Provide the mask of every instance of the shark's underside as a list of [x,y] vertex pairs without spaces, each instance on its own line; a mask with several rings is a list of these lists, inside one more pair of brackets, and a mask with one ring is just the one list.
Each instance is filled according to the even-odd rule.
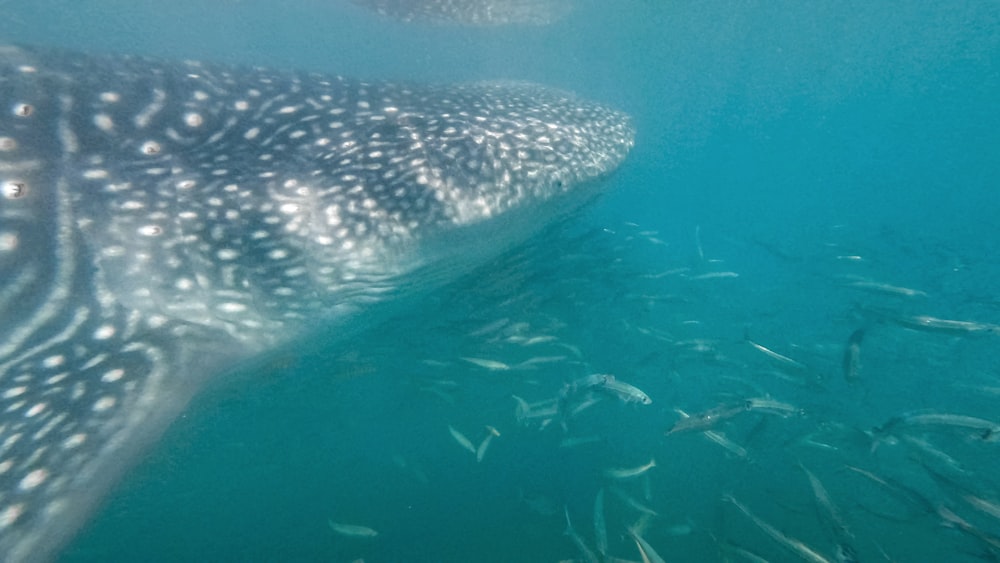
[[0,492],[0,553],[5,562],[51,558],[146,443],[158,435],[206,378],[320,330],[345,334],[378,306],[437,285],[505,250],[595,194],[601,180],[624,160],[634,137],[625,115],[561,92],[523,83],[481,83],[451,86],[423,86],[347,80],[342,77],[0,46]]

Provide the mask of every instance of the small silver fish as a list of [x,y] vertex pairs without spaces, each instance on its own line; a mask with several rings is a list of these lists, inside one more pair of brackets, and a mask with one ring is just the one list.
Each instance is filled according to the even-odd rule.
[[608,546],[607,530],[606,526],[604,508],[604,490],[602,487],[598,492],[595,498],[594,509],[594,518],[595,540],[598,553],[605,557],[607,556]]
[[606,375],[602,382],[596,388],[612,394],[620,400],[627,403],[637,403],[645,405],[652,404],[652,400],[645,392],[630,384],[618,380],[612,375]]
[[774,540],[793,552],[799,555],[802,559],[816,563],[830,563],[830,560],[795,538],[786,535],[776,528],[768,523],[762,520],[731,495],[727,495],[723,498],[734,505],[752,521],[763,531]]
[[575,530],[572,526],[569,515],[568,507],[564,507],[567,526],[564,535],[568,536],[577,548],[585,561],[588,563],[599,563],[599,560],[596,554],[588,547],[583,539]]
[[331,530],[342,536],[361,538],[373,538],[378,536],[378,532],[375,530],[369,527],[359,525],[338,523],[328,519],[328,524]]
[[655,563],[665,563],[665,561],[641,535],[632,528],[628,528],[627,531],[630,536],[636,543],[644,562]]
[[459,431],[450,425],[449,424],[448,428],[451,435],[460,446],[469,451],[474,455],[477,455],[477,449],[467,437]]
[[477,462],[482,462],[485,456],[487,450],[493,438],[500,436],[500,432],[494,427],[487,425],[486,428],[488,432],[486,436],[480,444],[475,453],[476,453]]
[[845,378],[848,382],[857,382],[860,378],[860,347],[865,334],[865,328],[859,328],[852,333],[849,338],[844,352],[842,364],[843,373]]
[[798,372],[807,371],[807,366],[793,359],[776,352],[747,338],[747,343],[771,359],[776,366],[783,369],[789,369]]
[[471,357],[462,357],[461,359],[474,365],[493,371],[503,371],[510,370],[511,366],[503,362],[495,360]]
[[617,480],[622,480],[631,479],[642,475],[657,465],[655,459],[651,459],[648,463],[637,467],[629,468],[617,468],[605,470],[604,474],[609,478]]

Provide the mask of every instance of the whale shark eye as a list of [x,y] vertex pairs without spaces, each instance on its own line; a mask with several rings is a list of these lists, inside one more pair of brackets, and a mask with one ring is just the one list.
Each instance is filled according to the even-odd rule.
[[17,117],[26,117],[31,116],[34,112],[34,108],[32,105],[25,103],[19,103],[14,105],[13,112]]
[[10,199],[17,199],[26,195],[27,190],[27,186],[22,182],[10,181],[12,182],[4,182],[0,191],[5,198]]

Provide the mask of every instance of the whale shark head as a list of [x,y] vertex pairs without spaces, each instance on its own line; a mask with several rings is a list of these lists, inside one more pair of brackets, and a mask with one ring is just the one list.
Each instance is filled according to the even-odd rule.
[[157,436],[204,380],[261,353],[298,342],[313,330],[356,324],[363,313],[412,289],[437,285],[488,260],[594,196],[633,145],[633,128],[624,114],[559,91],[524,83],[481,83],[447,86],[424,86],[351,80],[333,76],[10,47],[0,48],[0,279],[0,551],[12,561],[51,557],[146,443]]

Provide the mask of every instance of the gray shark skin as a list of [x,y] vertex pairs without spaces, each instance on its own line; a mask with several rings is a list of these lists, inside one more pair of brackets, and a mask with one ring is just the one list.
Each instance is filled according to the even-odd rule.
[[355,4],[376,12],[381,15],[405,22],[420,22],[436,24],[452,24],[470,26],[534,25],[548,25],[567,15],[573,9],[573,0],[350,0]]
[[283,346],[294,346],[316,332],[346,334],[377,306],[440,284],[488,260],[594,196],[632,147],[634,132],[627,116],[562,92],[524,83],[481,83],[451,86],[415,86],[350,80],[334,76],[152,60],[128,56],[94,56],[26,47],[0,47],[0,559],[7,561],[51,560],[147,444],[156,438],[206,380]]

